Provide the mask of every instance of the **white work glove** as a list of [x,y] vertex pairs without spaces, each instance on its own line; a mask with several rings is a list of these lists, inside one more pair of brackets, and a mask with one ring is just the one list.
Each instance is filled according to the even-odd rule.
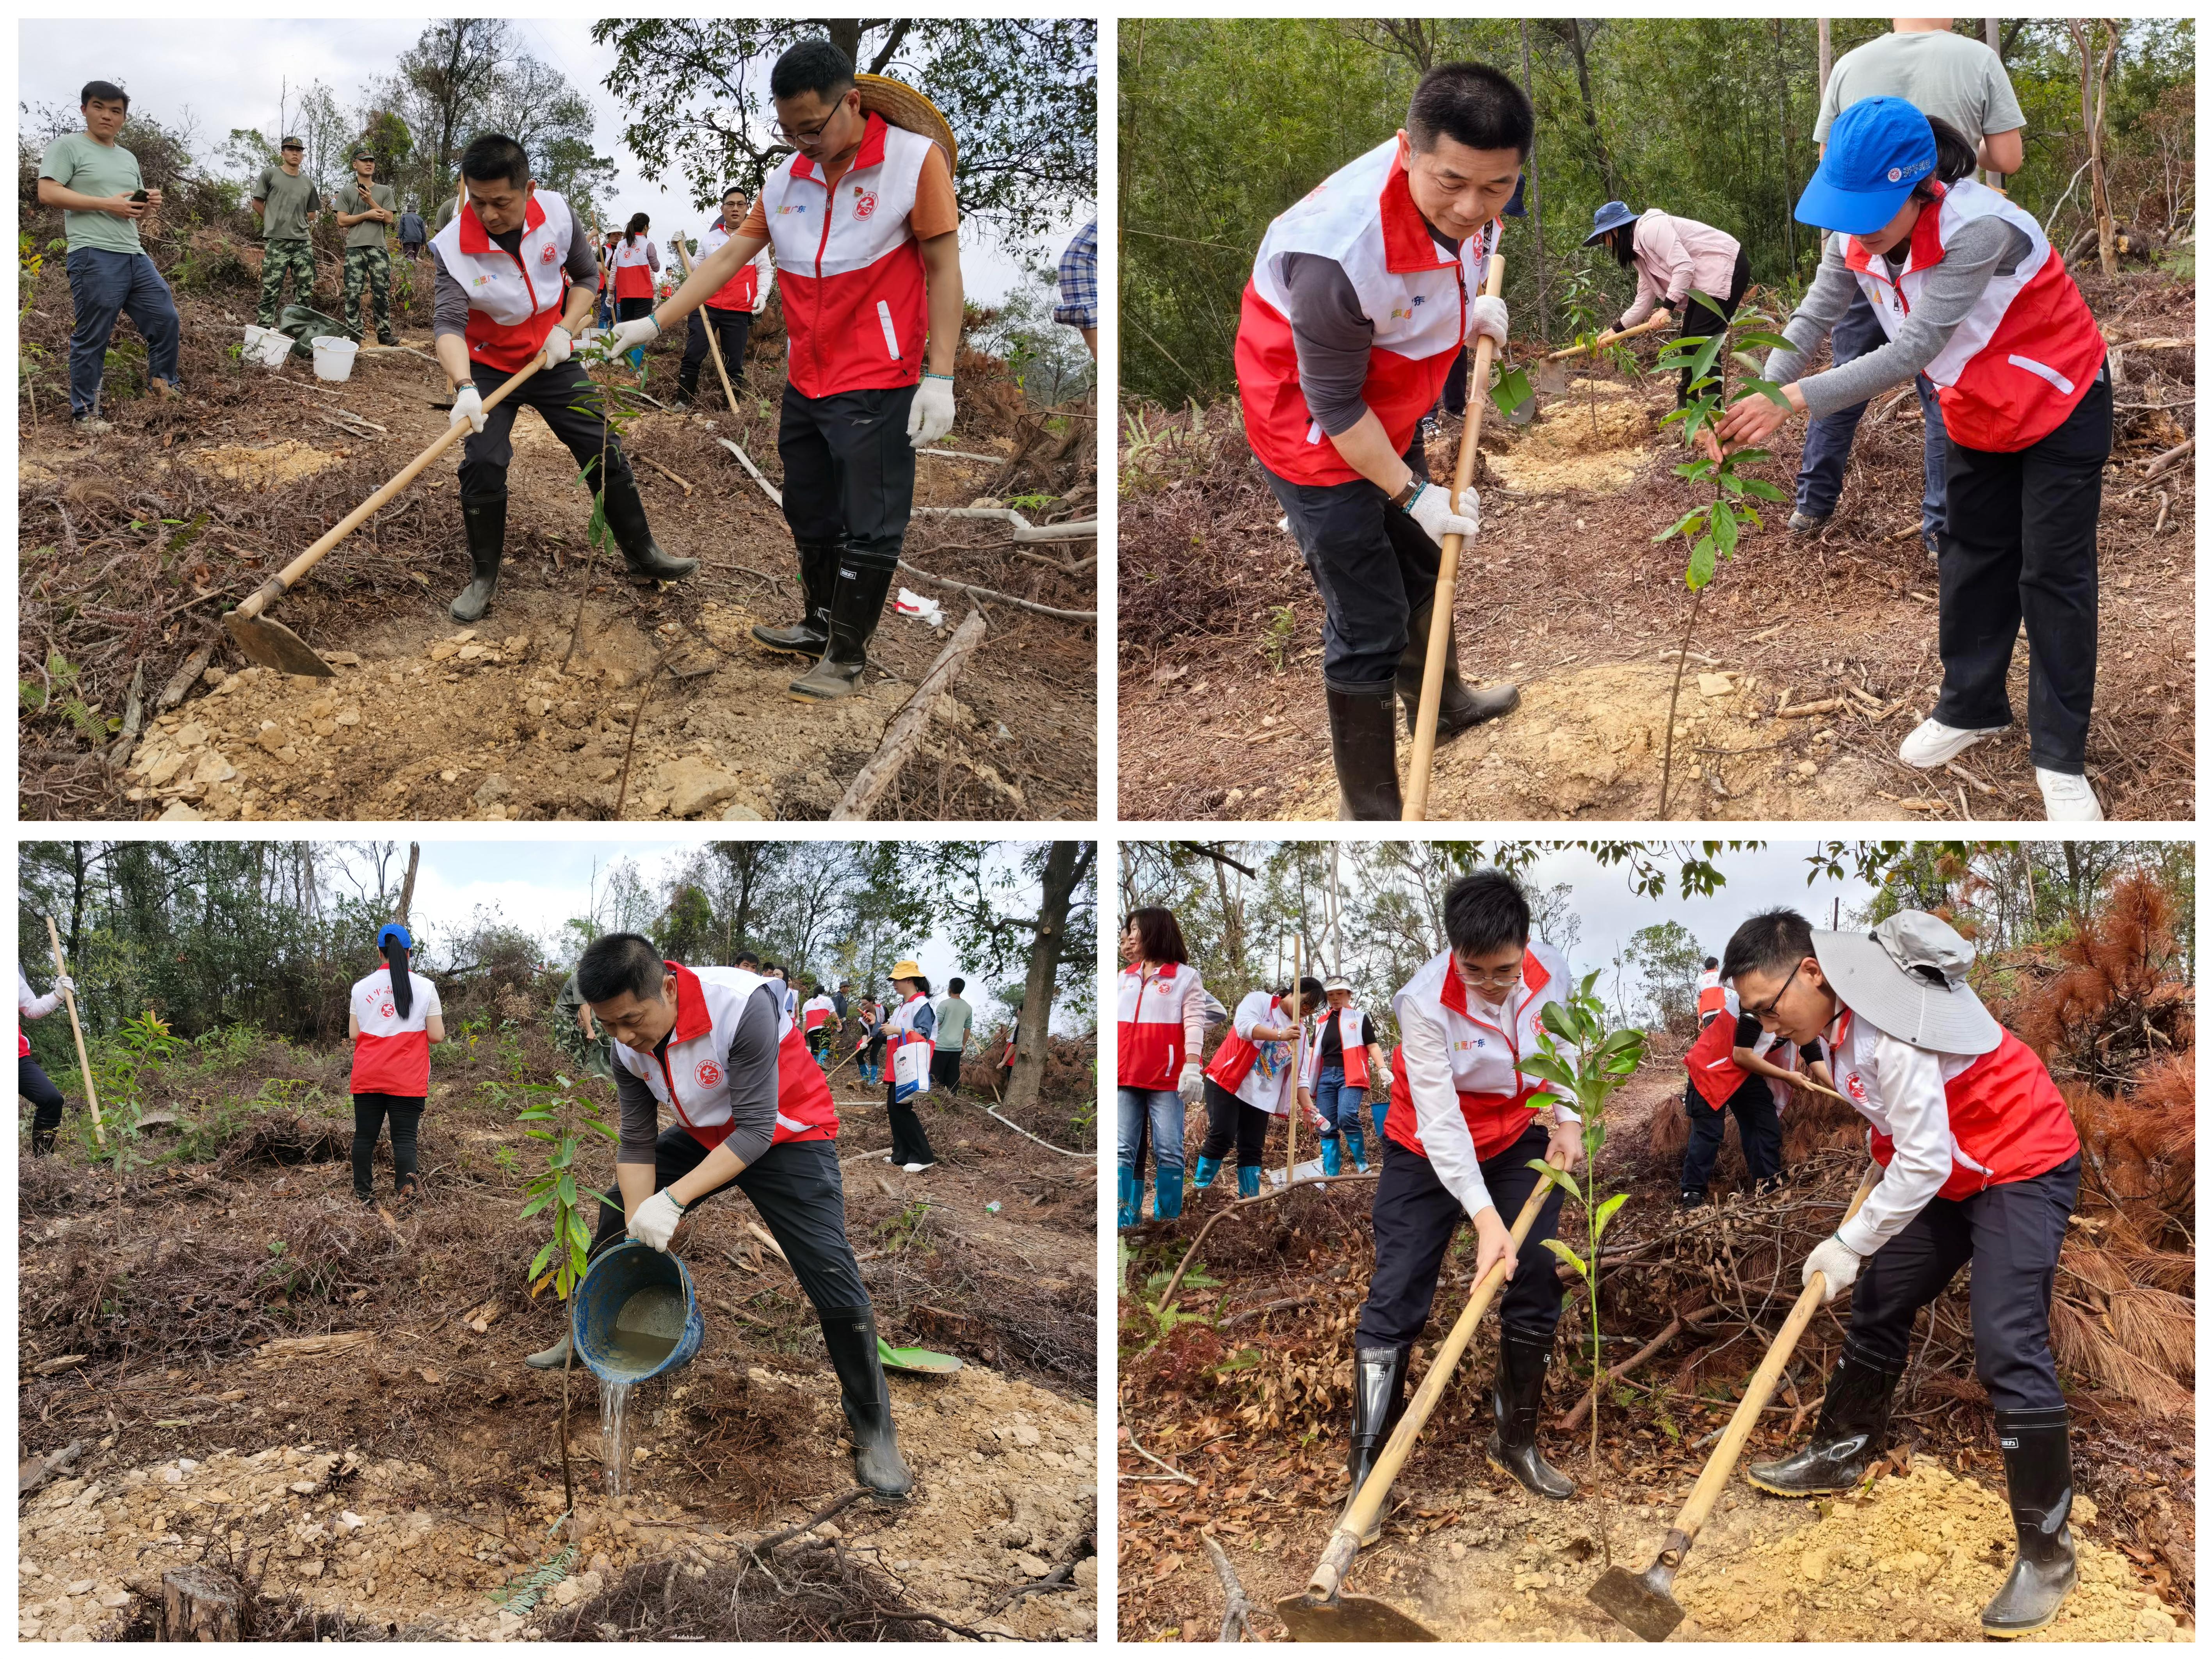
[[951,430],[956,417],[952,377],[925,374],[917,389],[910,408],[907,433],[912,447],[920,448],[936,442]]
[[1505,345],[1509,330],[1508,308],[1501,297],[1485,295],[1475,297],[1469,304],[1467,343],[1471,345],[1480,337],[1487,336],[1501,348]]
[[485,430],[486,421],[481,393],[475,386],[471,385],[457,390],[449,420],[449,427],[467,422],[475,433],[481,434]]
[[556,324],[550,331],[543,348],[544,365],[547,368],[556,368],[570,358],[574,343],[573,337],[563,325]]
[[1809,1285],[1815,1273],[1825,1275],[1824,1304],[1832,1302],[1854,1282],[1863,1258],[1844,1245],[1838,1238],[1832,1236],[1814,1248],[1805,1260],[1801,1283]]
[[1186,1105],[1195,1104],[1203,1096],[1203,1069],[1195,1060],[1186,1062],[1181,1073],[1178,1085],[1178,1092]]
[[1407,511],[1429,538],[1440,545],[1446,535],[1455,535],[1472,540],[1480,532],[1480,510],[1478,493],[1471,488],[1462,492],[1455,512],[1448,490],[1433,483],[1425,483]]
[[53,988],[58,993],[73,993],[76,988],[73,978],[64,974],[58,976],[53,982]]
[[684,1212],[684,1207],[665,1190],[656,1192],[641,1206],[628,1224],[628,1236],[665,1253]]
[[649,312],[646,316],[619,323],[605,338],[605,348],[609,356],[617,356],[630,349],[648,344],[659,335],[662,330]]

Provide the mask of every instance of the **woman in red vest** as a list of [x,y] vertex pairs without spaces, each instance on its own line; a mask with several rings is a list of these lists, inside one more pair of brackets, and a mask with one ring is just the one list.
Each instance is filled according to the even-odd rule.
[[1737,928],[1724,955],[1723,973],[1758,1023],[1802,1045],[1821,1041],[1838,1088],[1871,1124],[1870,1149],[1883,1174],[1862,1207],[1805,1259],[1803,1279],[1823,1275],[1827,1299],[1854,1291],[1848,1334],[1809,1444],[1792,1456],[1747,1469],[1752,1485],[1790,1498],[1852,1489],[1887,1445],[1892,1401],[1910,1353],[1915,1318],[1970,1264],[1975,1370],[1993,1406],[2018,1546],[2014,1567],[1981,1617],[1988,1634],[2016,1637],[2048,1625],[2075,1581],[2074,1548],[2066,1524],[2074,1488],[2066,1407],[2051,1347],[2049,1313],[2058,1258],[2079,1189],[2081,1148],[2067,1107],[2039,1058],[1990,1015],[1965,979],[1974,951],[1950,925],[1923,911],[1899,910],[1868,933],[1819,932],[1786,908],[1754,916]]
[[[46,1156],[53,1152],[65,1103],[64,1096],[33,1057],[27,1036],[19,1026],[19,1096],[32,1102],[34,1109],[31,1133],[31,1152],[33,1157]],[[43,1018],[62,1005],[64,991],[74,992],[75,983],[67,975],[57,976],[53,989],[41,997],[33,992],[18,963],[19,1015],[25,1018]]]
[[[1783,1175],[1780,1104],[1772,1083],[1793,1074],[1768,1058],[1778,1048],[1785,1060],[1797,1053],[1796,1047],[1762,1030],[1756,1020],[1741,1013],[1735,993],[1719,986],[1719,1009],[1705,1021],[1699,1037],[1686,1056],[1685,1108],[1692,1128],[1684,1157],[1679,1203],[1686,1208],[1704,1203],[1731,1113],[1737,1123],[1747,1173],[1757,1191],[1781,1183]],[[1812,1062],[1821,1058],[1817,1041],[1803,1050]]]
[[[2088,307],[2034,217],[1973,179],[1973,143],[1899,98],[1852,103],[1832,126],[1823,160],[1795,210],[1799,221],[1837,232],[1785,334],[1793,349],[1770,356],[1765,372],[1779,393],[1744,396],[1706,437],[1709,455],[1723,445],[1759,445],[1798,414],[1828,415],[1922,374],[1936,386],[1947,435],[1945,522],[1938,537],[1939,638],[1944,686],[1931,715],[1904,739],[1899,758],[1914,768],[1936,769],[2012,722],[2006,679],[2022,622],[2029,636],[2029,753],[2049,821],[2099,822],[2103,812],[2083,773],[2095,678],[2098,610],[2096,527],[2112,434],[2112,392],[2104,339]],[[1871,301],[1889,343],[1838,368],[1796,378],[1859,294]]]
[[374,1203],[373,1154],[386,1119],[390,1118],[396,1194],[403,1202],[416,1196],[418,1127],[427,1099],[430,1046],[446,1040],[440,1001],[434,982],[410,970],[411,935],[403,925],[391,922],[379,932],[377,944],[386,965],[354,984],[349,994],[349,1031],[355,1046],[350,1082],[355,1115],[352,1160],[355,1196],[364,1205]]
[[[610,257],[614,279],[614,300],[617,324],[651,315],[654,301],[654,275],[660,269],[657,249],[646,234],[650,228],[649,216],[641,211],[631,216],[622,236],[614,243]],[[645,346],[638,345],[626,355],[633,368],[641,370]]]
[[1357,1172],[1368,1171],[1361,1110],[1371,1085],[1387,1075],[1372,1025],[1364,1012],[1352,1007],[1351,982],[1341,975],[1332,975],[1322,987],[1328,1006],[1317,1017],[1310,1036],[1300,1087],[1301,1103],[1310,1107],[1321,1120],[1322,1172],[1329,1176],[1340,1173],[1342,1153],[1348,1146]]

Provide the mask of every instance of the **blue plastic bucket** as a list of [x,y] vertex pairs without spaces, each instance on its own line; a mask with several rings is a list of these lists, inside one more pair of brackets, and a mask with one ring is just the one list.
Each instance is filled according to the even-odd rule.
[[696,1356],[703,1342],[704,1323],[691,1277],[679,1259],[630,1239],[605,1252],[592,1262],[572,1297],[572,1332],[577,1357],[603,1382],[635,1384],[678,1369]]

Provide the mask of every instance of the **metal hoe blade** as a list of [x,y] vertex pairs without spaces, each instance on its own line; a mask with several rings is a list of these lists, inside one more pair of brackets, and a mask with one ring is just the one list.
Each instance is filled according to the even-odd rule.
[[1686,1613],[1670,1595],[1674,1570],[1657,1561],[1640,1576],[1617,1566],[1607,1571],[1588,1592],[1589,1600],[1645,1641],[1662,1642],[1681,1623]]
[[335,678],[335,671],[290,629],[264,616],[242,617],[233,612],[225,616],[224,623],[240,651],[253,663],[286,674],[318,678]]
[[1537,389],[1547,395],[1558,396],[1565,394],[1570,390],[1570,373],[1563,365],[1547,362],[1539,362],[1533,369],[1531,378]]
[[1442,1639],[1433,1632],[1388,1601],[1365,1596],[1342,1595],[1321,1601],[1302,1594],[1280,1598],[1274,1607],[1295,1640],[1314,1642],[1436,1642]]

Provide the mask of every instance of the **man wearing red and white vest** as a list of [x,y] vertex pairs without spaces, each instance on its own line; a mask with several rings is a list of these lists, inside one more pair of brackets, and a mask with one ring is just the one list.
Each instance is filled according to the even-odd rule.
[[[914,1483],[898,1453],[872,1307],[845,1231],[843,1195],[836,1153],[838,1120],[829,1087],[773,982],[739,968],[690,968],[663,960],[650,941],[635,933],[605,934],[584,949],[575,973],[578,991],[611,1039],[622,1127],[616,1170],[623,1209],[602,1205],[594,1255],[628,1236],[665,1252],[685,1212],[733,1183],[752,1201],[816,1310],[841,1389],[860,1483],[879,1499],[903,1498]],[[527,1363],[555,1366],[565,1361],[566,1340]],[[658,1128],[664,1107],[676,1121]]]
[[[1234,1146],[1239,1196],[1247,1199],[1259,1194],[1268,1128],[1273,1119],[1308,1103],[1294,1088],[1294,1051],[1299,1021],[1289,986],[1278,990],[1255,990],[1241,999],[1231,1021],[1231,1028],[1205,1069],[1205,1093],[1209,1127],[1195,1166],[1194,1186],[1206,1189]],[[1300,981],[1299,992],[1309,1009],[1322,996],[1321,981],[1310,976]]]
[[[752,319],[764,308],[774,283],[774,264],[765,247],[691,314],[687,325],[685,349],[678,374],[677,401],[686,405],[695,401],[702,369],[710,354],[708,330],[713,328],[723,365],[734,389],[745,384],[744,361]],[[729,221],[734,217],[742,222],[746,204],[743,190],[732,185],[721,198],[721,213],[700,240],[698,260],[702,261],[730,239]]]
[[[602,418],[603,397],[572,356],[573,342],[592,315],[600,270],[588,234],[562,196],[535,186],[523,148],[501,134],[483,134],[469,143],[459,161],[469,202],[432,240],[436,357],[455,391],[450,423],[471,425],[459,471],[459,494],[471,563],[472,579],[449,607],[453,620],[471,623],[482,618],[496,593],[503,554],[512,428],[520,407],[534,407],[604,498],[605,519],[632,573],[643,580],[677,580],[696,570],[697,560],[670,558],[653,541],[629,463]],[[537,357],[545,365],[487,414],[483,398]],[[606,476],[599,476],[604,445]]]
[[[1705,438],[1710,457],[1734,445],[1762,445],[1797,414],[1826,415],[1923,374],[1935,387],[1946,432],[1945,512],[1936,534],[1942,690],[1930,714],[1899,745],[1900,761],[1934,769],[2011,724],[2007,675],[2023,623],[2028,641],[2028,754],[2049,821],[2100,822],[2102,808],[2085,777],[2085,750],[2094,694],[2098,613],[2097,523],[2112,434],[2112,395],[2105,341],[2091,311],[2034,216],[1972,178],[1976,153],[1971,139],[1898,98],[1875,97],[1850,105],[1835,121],[1817,171],[1795,210],[1798,221],[1833,231],[1814,278],[1764,368],[1778,393],[1741,399]],[[1887,341],[1881,349],[1824,372],[1797,377],[1857,297],[1870,302]]]
[[1827,1297],[1854,1290],[1848,1334],[1809,1445],[1790,1458],[1747,1468],[1753,1485],[1790,1498],[1851,1489],[1888,1444],[1891,1401],[1909,1355],[1915,1319],[1969,1263],[1976,1371],[1993,1405],[2018,1547],[2012,1572],[1981,1615],[1988,1634],[2014,1637],[2048,1625],[2075,1581],[2074,1550],[2067,1523],[2073,1491],[2067,1412],[2051,1347],[2049,1315],[2057,1261],[2079,1188],[2081,1147],[2066,1105],[2038,1055],[1990,1015],[1966,980],[1973,949],[1950,925],[1923,911],[1899,910],[1868,933],[1820,932],[1786,908],[1753,916],[1730,939],[1723,969],[1750,1015],[1796,1043],[1825,1042],[1834,1081],[1871,1126],[1871,1151],[1883,1174],[1859,1212],[1807,1256],[1802,1277],[1825,1274]]
[[[1798,1047],[1762,1030],[1756,1020],[1742,1013],[1735,992],[1718,983],[1717,960],[1713,959],[1717,1011],[1705,1019],[1699,1036],[1686,1055],[1685,1108],[1691,1128],[1685,1151],[1678,1203],[1686,1208],[1704,1203],[1731,1113],[1735,1118],[1747,1174],[1757,1191],[1779,1184],[1783,1177],[1781,1114]],[[1812,1062],[1822,1058],[1817,1042],[1804,1050]]]
[[827,1042],[830,1035],[842,1022],[836,1000],[822,985],[816,983],[812,988],[811,995],[799,1009],[799,1018],[806,1046],[818,1064],[826,1064]]
[[1351,982],[1339,974],[1325,981],[1326,1008],[1316,1016],[1307,1044],[1300,1088],[1301,1102],[1310,1107],[1322,1122],[1322,1159],[1324,1175],[1340,1174],[1342,1153],[1348,1145],[1357,1172],[1367,1173],[1362,1110],[1370,1086],[1387,1075],[1382,1048],[1366,1014],[1352,1006]]
[[[1247,433],[1324,603],[1323,681],[1343,817],[1397,820],[1402,809],[1395,763],[1395,698],[1404,703],[1409,730],[1416,720],[1443,537],[1468,537],[1468,562],[1480,569],[1479,502],[1471,489],[1455,505],[1449,489],[1430,483],[1419,430],[1466,343],[1481,334],[1504,343],[1509,323],[1503,301],[1481,295],[1488,263],[1534,137],[1533,108],[1511,80],[1484,64],[1455,62],[1430,70],[1413,93],[1405,130],[1335,173],[1269,226],[1243,297],[1235,358]],[[1439,740],[1517,707],[1517,690],[1507,684],[1472,691],[1459,678],[1454,639],[1438,720]]]
[[806,40],[784,52],[769,77],[780,133],[795,151],[773,171],[738,231],[708,256],[657,313],[617,330],[616,349],[649,339],[718,294],[763,246],[773,246],[790,343],[779,437],[786,515],[797,545],[805,613],[791,627],[753,629],[754,640],[769,649],[817,660],[789,690],[797,701],[838,699],[858,690],[866,652],[894,580],[912,504],[915,450],[938,442],[954,424],[953,371],[963,311],[956,203],[947,156],[934,142],[862,110],[851,60],[827,40]]
[[1536,1419],[1563,1297],[1553,1259],[1542,1243],[1555,1235],[1563,1189],[1549,1190],[1517,1255],[1509,1230],[1538,1182],[1534,1161],[1572,1171],[1581,1158],[1581,1118],[1564,1098],[1540,1110],[1528,1103],[1540,1091],[1557,1094],[1520,1066],[1540,1049],[1540,1011],[1571,989],[1564,957],[1532,938],[1528,897],[1510,875],[1488,869],[1455,881],[1442,907],[1449,948],[1423,965],[1393,1000],[1401,1037],[1394,1062],[1385,1134],[1390,1144],[1373,1201],[1375,1273],[1356,1328],[1350,1470],[1355,1496],[1403,1412],[1411,1348],[1431,1315],[1440,1266],[1462,1220],[1472,1220],[1477,1238],[1476,1281],[1500,1261],[1507,1265],[1488,1459],[1539,1497],[1566,1498],[1576,1485],[1547,1462],[1535,1446]]
[[1698,980],[1697,1012],[1700,1030],[1707,1028],[1722,1013],[1728,1011],[1729,995],[1721,981],[1718,957],[1708,956]]

